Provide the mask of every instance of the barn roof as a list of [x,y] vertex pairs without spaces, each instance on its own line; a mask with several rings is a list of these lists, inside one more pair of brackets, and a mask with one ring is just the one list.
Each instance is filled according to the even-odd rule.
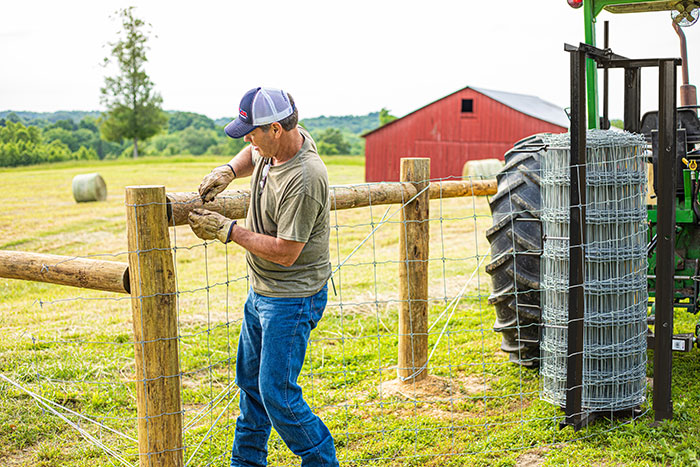
[[475,87],[470,88],[522,113],[539,119],[544,121],[568,128],[570,124],[570,120],[563,109],[536,96],[506,92]]
[[361,135],[365,137],[398,121],[431,105],[452,95],[467,89],[472,89],[519,112],[547,122],[567,128],[571,125],[569,118],[563,109],[536,96],[493,90],[472,86],[468,86],[428,104],[396,120]]

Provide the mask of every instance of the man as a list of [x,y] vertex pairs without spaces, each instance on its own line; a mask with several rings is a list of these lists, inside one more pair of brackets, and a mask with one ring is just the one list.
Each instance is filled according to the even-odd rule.
[[205,240],[218,239],[224,243],[233,242],[247,250],[246,257],[250,275],[251,288],[245,306],[236,364],[236,381],[240,389],[240,415],[237,420],[231,460],[231,466],[265,466],[267,462],[267,443],[272,425],[290,449],[302,459],[302,466],[338,466],[333,439],[328,429],[304,401],[297,380],[302,367],[310,333],[320,320],[327,301],[327,282],[331,273],[329,257],[329,192],[327,171],[308,132],[298,126],[298,112],[290,95],[280,90],[268,88],[254,88],[245,94],[240,103],[239,116],[225,127],[225,132],[232,138],[243,138],[249,145],[238,153],[229,163],[215,169],[203,179],[199,192],[204,202],[212,201],[233,179],[251,175],[251,198],[245,228],[219,214],[201,209],[194,210],[189,217],[189,223],[196,235]]

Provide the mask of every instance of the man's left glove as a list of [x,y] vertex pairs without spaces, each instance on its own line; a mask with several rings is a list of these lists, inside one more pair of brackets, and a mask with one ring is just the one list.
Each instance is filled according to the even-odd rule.
[[223,243],[228,243],[231,230],[236,221],[225,217],[215,212],[209,211],[204,209],[196,208],[189,213],[188,218],[189,225],[195,234],[200,238],[204,240],[210,240],[217,239]]
[[214,168],[211,173],[205,176],[199,187],[199,193],[203,202],[210,202],[228,186],[236,177],[235,172],[230,164],[226,164],[222,166]]

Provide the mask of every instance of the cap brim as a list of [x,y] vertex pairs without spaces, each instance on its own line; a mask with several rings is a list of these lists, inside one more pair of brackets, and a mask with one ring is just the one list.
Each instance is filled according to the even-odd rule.
[[255,126],[243,122],[238,118],[226,125],[225,129],[225,133],[230,137],[235,139],[240,138],[246,135],[255,129]]

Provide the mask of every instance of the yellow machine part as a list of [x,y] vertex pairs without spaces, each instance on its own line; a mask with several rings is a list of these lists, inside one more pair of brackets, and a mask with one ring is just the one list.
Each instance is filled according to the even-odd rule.
[[608,5],[604,7],[605,10],[614,13],[629,13],[650,12],[676,10],[681,13],[685,12],[689,12],[696,8],[700,8],[700,1],[694,0],[664,0],[662,1],[652,1],[628,3],[623,3],[615,5]]

